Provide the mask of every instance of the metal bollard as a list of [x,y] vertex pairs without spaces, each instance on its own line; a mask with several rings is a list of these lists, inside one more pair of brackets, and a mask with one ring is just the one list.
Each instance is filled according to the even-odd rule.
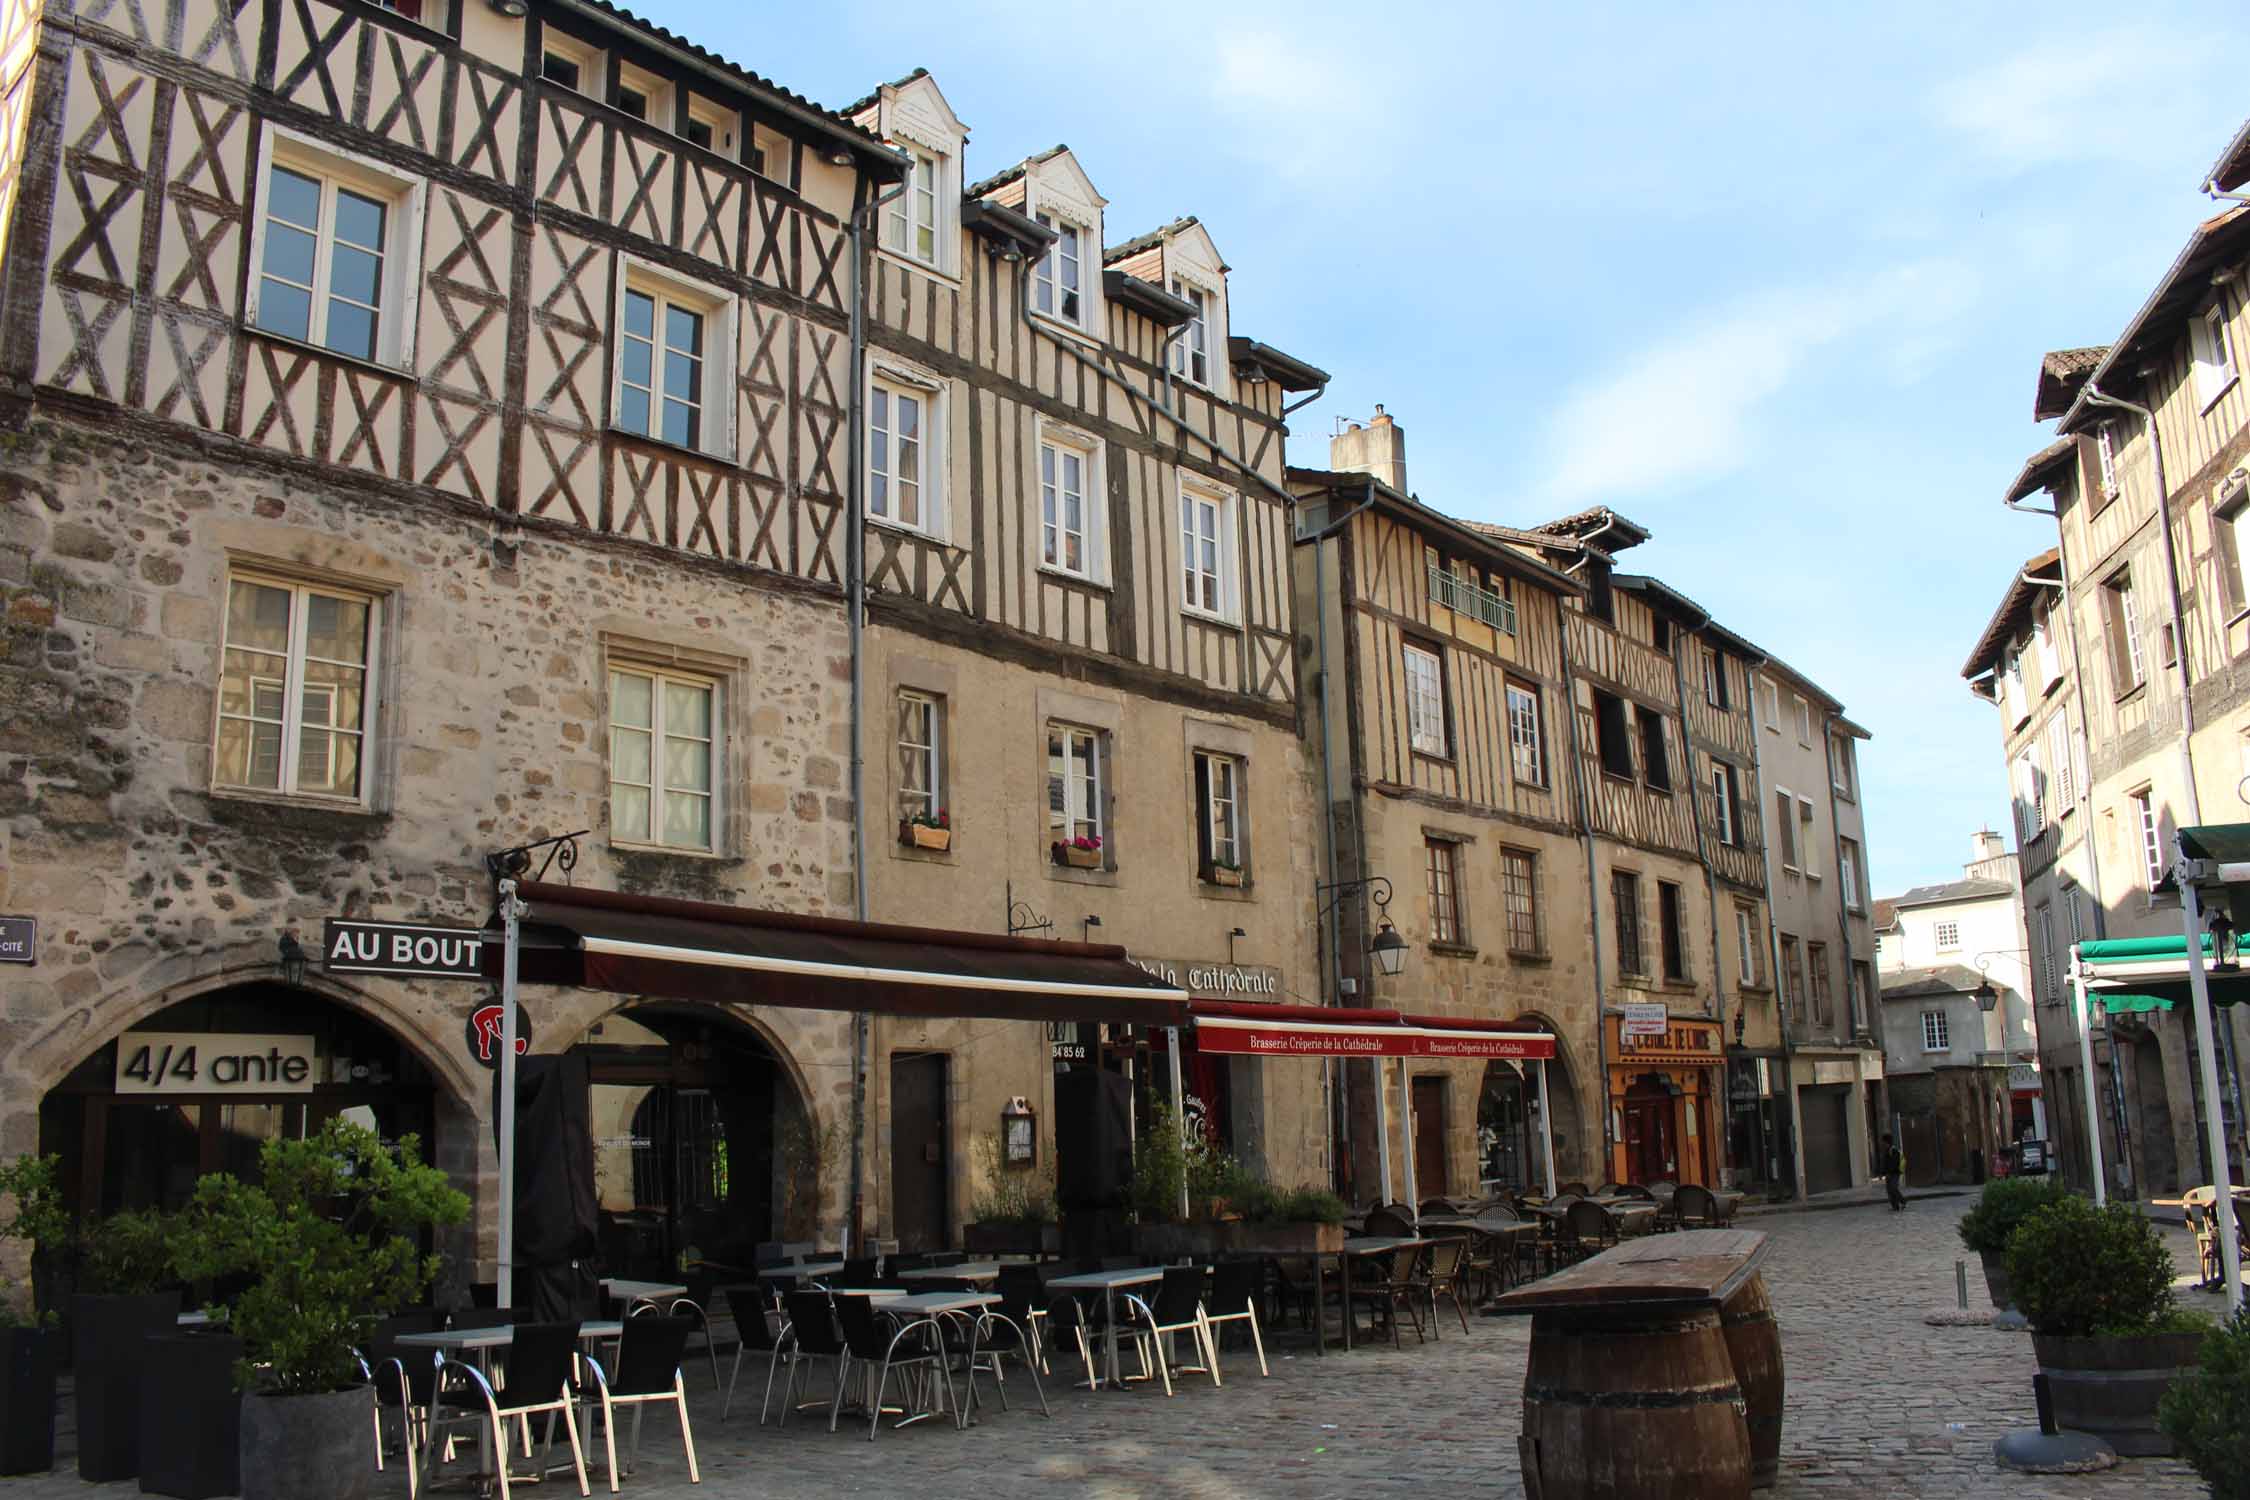
[[1955,1264],[1957,1293],[1957,1303],[1960,1310],[1965,1312],[1969,1308],[1965,1262],[1961,1259],[1957,1259]]

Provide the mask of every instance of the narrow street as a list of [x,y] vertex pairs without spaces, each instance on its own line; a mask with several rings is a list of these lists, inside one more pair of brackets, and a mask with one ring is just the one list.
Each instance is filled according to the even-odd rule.
[[[1170,1401],[1154,1385],[1095,1395],[1049,1383],[1054,1419],[993,1407],[965,1434],[932,1423],[866,1438],[802,1419],[785,1430],[755,1424],[764,1368],[744,1363],[744,1396],[723,1424],[705,1363],[689,1363],[703,1485],[689,1486],[671,1422],[660,1412],[647,1418],[642,1471],[626,1479],[623,1492],[653,1500],[736,1494],[795,1500],[842,1494],[952,1496],[997,1500],[1071,1493],[1103,1497],[1402,1496],[1447,1492],[1522,1496],[1516,1448],[1528,1324],[1471,1316],[1468,1336],[1449,1320],[1435,1344],[1372,1348],[1319,1360],[1290,1337],[1272,1339],[1273,1378],[1261,1381],[1248,1350],[1226,1352],[1223,1390],[1191,1376]],[[1946,1500],[2197,1496],[2203,1488],[2185,1466],[2171,1460],[2133,1460],[2100,1477],[2044,1479],[1999,1471],[1990,1458],[1995,1438],[2032,1420],[2030,1337],[1979,1327],[1929,1327],[1925,1315],[1954,1307],[1955,1226],[1970,1197],[1917,1200],[1900,1216],[1879,1207],[1771,1214],[1747,1221],[1773,1237],[1765,1274],[1784,1329],[1789,1398],[1779,1498],[1850,1491],[1872,1500],[1912,1496]],[[67,1471],[0,1487],[11,1500],[136,1495],[133,1484],[88,1488]],[[2184,1230],[2165,1230],[2184,1271],[2190,1249]],[[405,1495],[404,1473],[395,1464],[378,1494]],[[1987,1307],[1972,1261],[1971,1307]],[[2190,1291],[2193,1306],[2218,1300]]]

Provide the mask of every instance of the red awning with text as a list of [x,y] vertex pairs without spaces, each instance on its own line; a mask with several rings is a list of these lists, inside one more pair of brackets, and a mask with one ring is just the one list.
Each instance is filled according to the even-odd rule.
[[1508,1029],[1506,1024],[1437,1016],[1417,1016],[1394,1011],[1226,1003],[1192,999],[1189,1004],[1196,1048],[1205,1053],[1264,1056],[1332,1056],[1542,1060],[1555,1056],[1555,1037],[1543,1032]]

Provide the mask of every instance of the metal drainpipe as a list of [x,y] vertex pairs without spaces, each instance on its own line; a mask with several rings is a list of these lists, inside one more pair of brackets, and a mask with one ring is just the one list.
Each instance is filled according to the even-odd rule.
[[[850,390],[847,402],[847,499],[846,574],[849,677],[849,787],[852,810],[854,908],[856,921],[869,918],[863,748],[865,579],[864,556],[865,477],[863,460],[864,422],[863,399],[867,365],[866,266],[869,256],[868,231],[880,207],[906,191],[904,179],[890,194],[872,193],[850,219],[851,250]],[[862,1156],[866,1137],[867,1057],[871,1029],[868,1011],[854,1010],[852,1026],[852,1121],[846,1242],[854,1256],[863,1253],[864,1171]]]
[[[1603,949],[1592,803],[1587,790],[1576,696],[1577,681],[1570,651],[1568,617],[1565,612],[1557,635],[1568,700],[1566,705],[1571,751],[1573,789],[1579,808],[1582,842],[1585,847],[1596,1021],[1597,1076],[1593,1081],[1599,1111],[1603,1174],[1609,1175],[1614,1164],[1606,1032],[1606,991],[1602,969]],[[1552,1098],[1542,1098],[1542,1107],[1551,1113]],[[1580,563],[1565,572],[1573,572],[1587,561],[1583,556]]]
[[[2085,398],[2097,404],[2131,411],[2141,418],[2148,434],[2157,504],[2156,513],[2165,564],[2167,589],[2174,635],[2175,668],[2181,694],[2181,725],[2179,748],[2189,823],[2202,823],[2191,741],[2196,728],[2187,632],[2175,540],[2171,524],[2168,487],[2160,432],[2153,409],[2101,391],[2097,381],[2089,381],[2084,392]],[[2241,1152],[2243,1124],[2239,1070],[2234,1043],[2234,1027],[2231,1023],[2219,1029],[2228,1097],[2235,1118],[2234,1145]],[[2113,1070],[2115,1047],[2112,1040]]]

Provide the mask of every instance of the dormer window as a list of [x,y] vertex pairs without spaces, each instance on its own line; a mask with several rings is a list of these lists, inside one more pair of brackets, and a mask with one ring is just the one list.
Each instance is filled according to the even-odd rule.
[[649,101],[645,93],[633,87],[621,85],[617,92],[615,103],[618,110],[635,118],[647,121],[649,114]]
[[885,222],[885,245],[891,249],[930,266],[938,264],[938,185],[941,175],[936,157],[917,149],[912,153],[912,167],[905,189],[892,198]]
[[1209,293],[1175,277],[1171,289],[1174,295],[1189,303],[1194,309],[1193,315],[1172,348],[1172,366],[1174,373],[1199,386],[1210,386],[1209,343]]
[[1082,325],[1084,308],[1081,287],[1083,231],[1075,225],[1057,221],[1045,213],[1036,215],[1038,223],[1057,232],[1058,239],[1050,246],[1034,274],[1033,304],[1036,311],[1075,325]]

